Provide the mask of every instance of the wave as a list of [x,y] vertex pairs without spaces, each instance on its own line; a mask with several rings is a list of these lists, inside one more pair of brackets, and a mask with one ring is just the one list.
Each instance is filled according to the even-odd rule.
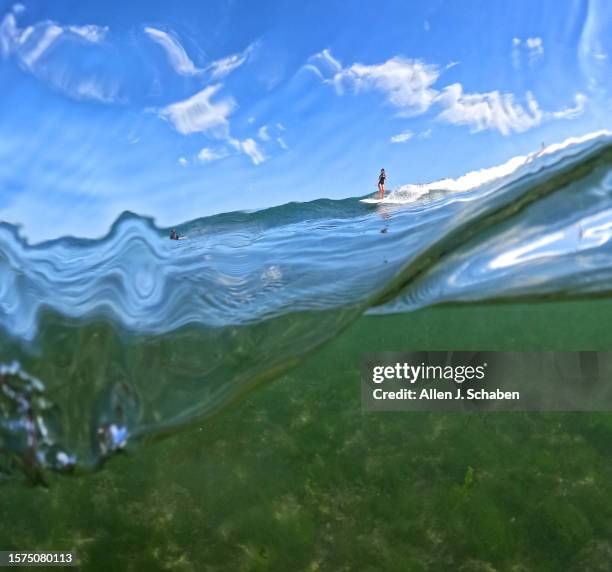
[[205,419],[260,383],[277,377],[336,336],[363,313],[404,312],[441,303],[467,303],[502,300],[609,295],[612,264],[612,135],[600,133],[547,148],[539,153],[513,159],[501,166],[423,186],[418,201],[410,188],[394,192],[397,204],[372,208],[352,199],[293,203],[253,213],[228,213],[191,221],[177,228],[188,240],[173,241],[149,219],[125,212],[102,240],[64,238],[32,246],[20,238],[15,226],[0,225],[0,458],[0,471],[8,476],[20,471],[40,481],[47,470],[70,472],[94,469],[113,453]]
[[512,158],[500,165],[469,172],[457,178],[447,178],[423,184],[410,184],[404,185],[393,191],[389,197],[390,202],[396,203],[411,202],[422,199],[433,193],[450,193],[465,192],[519,172],[536,159],[540,159],[540,164],[550,155],[554,157],[565,149],[577,145],[588,143],[609,134],[606,130],[590,133],[580,137],[569,138],[562,142],[546,146],[542,144],[541,148],[527,155],[519,155]]

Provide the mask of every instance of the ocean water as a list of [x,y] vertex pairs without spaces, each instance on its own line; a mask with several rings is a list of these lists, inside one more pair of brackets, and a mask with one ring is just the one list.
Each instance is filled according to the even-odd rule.
[[388,204],[373,207],[352,199],[291,203],[263,211],[231,213],[190,221],[176,228],[187,239],[170,242],[167,230],[133,213],[124,213],[102,240],[66,238],[30,245],[14,226],[0,225],[0,470],[6,519],[0,526],[2,545],[9,548],[73,549],[91,569],[380,570],[605,570],[612,558],[609,513],[612,421],[608,414],[366,414],[360,410],[359,363],[364,351],[439,349],[512,350],[557,349],[611,349],[612,136],[602,132],[457,179],[395,189]]
[[459,347],[472,350],[610,349],[612,302],[600,300],[430,308],[407,314],[360,317],[329,344],[294,369],[202,423],[132,453],[116,455],[101,471],[75,478],[49,472],[47,486],[27,486],[14,478],[3,485],[0,539],[6,549],[74,549],[85,569],[160,570],[484,570],[607,571],[612,553],[610,499],[612,492],[612,418],[609,414],[511,413],[484,414],[438,413],[362,413],[360,406],[359,358],[365,350]]

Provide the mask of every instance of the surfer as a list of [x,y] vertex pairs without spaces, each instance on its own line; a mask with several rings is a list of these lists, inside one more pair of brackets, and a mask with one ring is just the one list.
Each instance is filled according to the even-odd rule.
[[170,237],[168,237],[172,240],[179,240],[179,236],[175,229],[173,228],[170,233]]
[[384,197],[384,191],[385,193],[384,186],[386,177],[386,173],[383,167],[380,172],[379,178],[378,182],[379,196],[378,198],[383,199]]

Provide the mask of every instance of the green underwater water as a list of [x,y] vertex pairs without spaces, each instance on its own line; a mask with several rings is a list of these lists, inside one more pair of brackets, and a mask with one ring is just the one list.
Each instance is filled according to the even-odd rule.
[[74,550],[86,570],[241,570],[368,571],[455,570],[470,571],[611,570],[612,549],[612,414],[506,413],[365,413],[361,411],[359,366],[362,353],[369,351],[436,350],[611,350],[612,301],[602,299],[576,302],[428,308],[415,313],[361,318],[326,347],[285,376],[256,389],[227,410],[194,428],[112,459],[101,472],[79,477],[51,476],[49,489],[11,480],[1,486],[0,549]]

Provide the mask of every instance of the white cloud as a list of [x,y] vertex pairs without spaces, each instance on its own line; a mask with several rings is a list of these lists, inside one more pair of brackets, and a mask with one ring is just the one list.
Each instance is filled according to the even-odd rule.
[[544,52],[544,48],[542,38],[538,37],[531,38],[527,38],[525,42],[528,52],[529,61],[530,65],[534,64],[543,56]]
[[473,133],[487,129],[494,129],[505,135],[515,132],[522,132],[538,125],[544,120],[573,119],[579,116],[584,110],[587,98],[584,94],[578,93],[575,97],[575,106],[555,111],[542,111],[534,97],[530,92],[526,93],[526,106],[516,103],[513,94],[503,94],[499,92],[463,94],[461,84],[454,84],[445,88],[435,102],[444,108],[437,118],[452,124],[468,125]]
[[246,60],[246,58],[236,54],[228,56],[213,63],[210,68],[212,71],[211,76],[213,80],[224,77],[242,65]]
[[63,26],[49,20],[38,22],[22,29],[17,24],[15,15],[23,11],[14,7],[0,22],[0,55],[5,58],[13,57],[25,71],[29,72],[39,79],[51,85],[55,88],[76,99],[90,99],[108,103],[115,103],[118,99],[118,86],[113,84],[102,85],[101,79],[90,73],[83,77],[74,77],[64,64],[57,65],[57,60],[45,59],[55,44],[61,41],[72,41],[81,44],[83,40],[93,44],[101,43],[105,38],[109,28],[94,25],[72,26]]
[[77,99],[84,99],[95,100],[104,103],[113,103],[119,100],[118,87],[117,85],[108,85],[98,81],[93,78],[88,78],[79,82],[72,90],[72,95]]
[[343,69],[340,62],[333,57],[329,49],[325,49],[309,58],[309,63],[305,65],[305,69],[309,69],[319,76],[323,81],[327,81],[326,78],[333,77]]
[[250,157],[254,165],[258,165],[264,162],[266,158],[262,151],[259,149],[255,140],[250,138],[241,141],[236,139],[230,139],[229,142],[234,148],[244,153]]
[[592,95],[598,99],[607,100],[610,88],[610,65],[607,61],[610,43],[610,23],[612,19],[612,3],[605,0],[590,0],[584,7],[585,14],[581,18],[581,29],[577,52],[581,71]]
[[354,64],[342,74],[340,81],[347,80],[352,83],[357,91],[364,89],[375,89],[385,92],[390,103],[408,113],[422,113],[428,109],[435,96],[435,91],[429,88],[438,78],[437,68],[433,66],[428,66],[419,61],[397,58],[393,58],[382,64],[371,66],[367,66],[360,64]]
[[12,54],[26,67],[32,68],[43,55],[62,35],[71,33],[91,43],[99,43],[103,41],[108,31],[108,27],[103,27],[94,25],[74,26],[62,26],[50,20],[40,22],[22,29],[18,27],[15,15],[23,10],[14,9],[5,16],[0,24],[0,52],[5,58]]
[[184,135],[200,132],[217,131],[219,136],[225,136],[228,128],[228,117],[236,107],[235,101],[230,96],[215,102],[210,100],[220,88],[220,84],[208,86],[188,99],[175,103],[158,110],[158,116],[171,121],[177,131]]
[[257,42],[250,45],[242,52],[225,57],[218,60],[209,65],[207,68],[211,73],[211,79],[216,80],[226,76],[245,63],[257,45]]
[[285,132],[285,127],[281,123],[277,123],[273,126],[265,125],[259,128],[257,135],[260,140],[267,142],[272,140],[272,135],[270,135],[270,130],[274,133],[276,141],[280,147],[284,150],[288,150],[288,146],[284,140],[280,135],[284,130]]
[[404,143],[411,139],[414,135],[411,131],[407,130],[391,137],[390,140],[393,143]]
[[574,98],[576,103],[574,107],[566,108],[549,114],[551,118],[558,119],[573,119],[577,117],[583,113],[585,108],[586,103],[588,99],[587,96],[581,93],[577,93]]
[[270,140],[270,136],[268,132],[268,127],[264,125],[264,126],[260,127],[258,131],[258,137],[263,141],[268,141]]
[[91,43],[99,43],[104,40],[109,29],[108,27],[104,27],[93,25],[86,25],[82,26],[69,26],[68,29],[71,32],[81,37]]
[[416,60],[394,57],[381,64],[373,65],[367,65],[356,63],[344,69],[327,49],[310,58],[306,68],[314,70],[323,81],[334,85],[338,93],[342,94],[346,85],[353,88],[355,92],[370,90],[380,91],[384,93],[391,104],[400,109],[403,115],[415,115],[425,112],[430,106],[436,95],[436,91],[430,88],[439,76],[438,67]]
[[524,52],[526,53],[529,65],[532,66],[542,58],[544,53],[544,47],[542,37],[530,37],[523,40],[516,37],[512,41],[512,50],[511,54],[512,58],[512,62],[515,69],[520,69]]
[[429,138],[432,132],[431,128],[416,134],[409,130],[405,130],[404,132],[398,134],[391,137],[390,140],[393,143],[404,143],[408,141],[414,137],[421,139]]
[[[247,155],[254,165],[259,165],[268,159],[252,137],[242,140],[234,138],[230,134],[228,118],[237,106],[231,97],[212,102],[213,95],[221,88],[221,84],[208,86],[188,99],[174,103],[161,109],[153,110],[163,119],[170,121],[178,132],[184,135],[195,133],[204,133],[214,138],[224,141],[238,151]],[[202,162],[208,162],[220,159],[228,155],[227,149],[213,149],[209,147],[203,147],[197,155],[197,159]],[[267,129],[259,129],[259,136],[263,136],[266,141],[271,139]]]
[[180,157],[179,156],[178,161],[181,166],[187,166],[188,164],[188,160],[184,157]]
[[149,27],[145,27],[144,31],[151,39],[162,47],[165,51],[169,62],[172,67],[178,74],[187,76],[192,75],[196,75],[201,72],[194,64],[177,38],[173,37],[171,34],[155,28]]
[[[342,96],[345,85],[352,86],[356,92],[367,89],[380,91],[385,94],[389,102],[400,109],[403,115],[420,115],[435,107],[439,108],[437,119],[451,124],[468,126],[472,132],[487,130],[496,130],[505,135],[515,132],[523,132],[540,124],[543,120],[568,119],[577,117],[583,111],[587,98],[582,94],[576,94],[576,106],[551,112],[541,110],[532,92],[526,92],[523,104],[516,102],[514,94],[495,91],[480,93],[464,93],[461,83],[454,83],[439,90],[433,87],[440,74],[438,66],[430,65],[418,60],[410,60],[399,57],[392,58],[381,64],[375,65],[354,64],[345,68],[326,49],[310,58],[305,68],[314,71],[325,84],[334,85],[338,94]],[[524,45],[535,57],[540,57],[544,50],[542,39],[535,36],[524,41],[519,38],[513,38],[513,47],[517,49]],[[394,143],[405,142],[412,136],[408,131],[391,137]],[[422,138],[430,137],[431,129],[416,136]]]
[[266,158],[262,152],[258,148],[256,142],[250,138],[245,140],[241,143],[242,149],[251,159],[256,166],[266,160]]
[[521,55],[520,50],[521,40],[515,36],[512,41],[512,62],[515,69],[519,69],[521,62]]
[[[30,49],[23,50],[20,52],[21,60],[28,68],[32,68],[39,59],[42,56],[64,31],[61,27],[54,24],[50,24],[44,28],[41,35]],[[25,42],[30,36],[31,32],[30,31],[25,39]]]
[[514,94],[502,94],[498,91],[486,93],[464,93],[461,84],[455,83],[443,89],[436,98],[436,103],[444,109],[437,117],[442,120],[452,124],[469,126],[472,133],[488,129],[498,130],[502,134],[507,135],[511,132],[521,132],[537,125],[541,122],[543,114],[532,94],[528,92],[526,96],[528,110],[519,104],[514,102]]
[[214,150],[206,147],[202,148],[198,154],[198,160],[202,162],[209,162],[221,159],[226,157],[227,153],[224,149],[218,150]]

